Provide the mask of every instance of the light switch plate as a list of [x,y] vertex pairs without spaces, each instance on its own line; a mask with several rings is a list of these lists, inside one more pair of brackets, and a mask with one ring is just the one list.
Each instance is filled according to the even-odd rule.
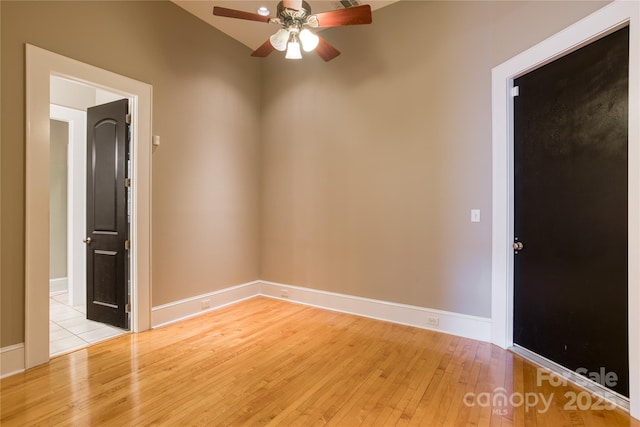
[[471,222],[480,222],[480,210],[478,209],[471,209]]

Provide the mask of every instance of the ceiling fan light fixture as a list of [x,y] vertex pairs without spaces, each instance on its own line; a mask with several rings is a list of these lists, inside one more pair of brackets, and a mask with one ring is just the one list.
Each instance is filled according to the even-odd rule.
[[319,42],[319,37],[311,32],[311,31],[305,28],[300,32],[299,37],[303,48],[305,52],[310,52],[314,50],[318,46]]
[[285,51],[287,48],[287,42],[289,41],[290,33],[285,29],[280,29],[269,38],[270,42],[275,49],[281,51]]
[[[252,57],[265,58],[275,50],[286,51],[285,57],[289,59],[302,59],[301,47],[307,52],[315,50],[318,56],[326,62],[332,60],[341,53],[325,40],[303,27],[320,28],[338,27],[352,25],[372,24],[371,5],[360,5],[344,9],[332,10],[312,15],[309,3],[304,0],[282,0],[278,2],[276,16],[271,18],[269,9],[265,6],[260,7],[257,13],[248,12],[217,6],[213,6],[213,15],[217,16],[278,25],[283,29],[274,34],[251,53]],[[357,0],[345,0],[341,3],[356,4]]]
[[285,57],[287,59],[301,59],[302,57],[300,48],[300,44],[297,38],[294,34],[291,35],[291,39],[289,42],[287,47],[287,51]]

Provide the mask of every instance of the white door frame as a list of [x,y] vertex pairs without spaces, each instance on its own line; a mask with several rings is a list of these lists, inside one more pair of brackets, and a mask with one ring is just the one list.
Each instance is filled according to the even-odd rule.
[[513,113],[511,92],[514,78],[579,48],[591,41],[630,23],[629,109],[629,149],[628,242],[629,327],[629,340],[630,412],[633,417],[640,418],[640,126],[640,11],[640,3],[633,1],[615,1],[548,39],[494,68],[492,72],[493,192],[492,249],[492,342],[505,349],[513,346],[513,253],[511,246],[514,240],[513,223]]
[[49,358],[49,218],[49,128],[50,106],[50,76],[58,76],[107,90],[132,99],[130,110],[132,114],[132,212],[131,235],[132,331],[139,332],[150,329],[151,309],[150,232],[151,220],[151,126],[152,86],[27,44],[26,49],[26,194],[25,217],[25,369],[47,362]]

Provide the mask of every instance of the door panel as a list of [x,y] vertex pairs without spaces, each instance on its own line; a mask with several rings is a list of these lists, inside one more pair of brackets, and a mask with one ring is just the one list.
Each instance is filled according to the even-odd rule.
[[589,372],[601,372],[602,368],[617,375],[617,384],[602,384],[623,395],[628,396],[627,201],[628,60],[629,38],[628,28],[624,28],[515,80],[520,92],[514,100],[514,235],[524,248],[514,253],[514,343],[573,370],[582,368]]
[[94,300],[99,301],[103,304],[108,304],[117,308],[117,293],[115,287],[110,285],[118,280],[118,252],[112,251],[95,250],[94,253]]
[[118,182],[117,176],[118,170],[117,165],[113,165],[113,159],[117,162],[118,152],[117,122],[113,120],[103,120],[96,124],[94,131],[96,140],[102,143],[94,145],[93,161],[94,185],[93,192],[100,197],[94,197],[93,201],[94,217],[94,225],[96,230],[115,232],[118,224],[117,218],[118,208],[118,204],[114,202],[117,196]]
[[87,112],[88,171],[87,176],[87,235],[90,239],[87,244],[87,318],[123,328],[129,328],[129,317],[125,307],[128,301],[128,255],[124,244],[128,240],[127,193],[126,185],[129,144],[129,130],[126,121],[128,110],[128,99],[118,101],[90,108]]

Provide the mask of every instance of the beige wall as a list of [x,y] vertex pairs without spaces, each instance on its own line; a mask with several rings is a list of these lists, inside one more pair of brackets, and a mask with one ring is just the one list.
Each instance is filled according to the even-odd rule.
[[0,347],[22,342],[24,333],[24,80],[24,42],[29,43],[153,85],[153,133],[162,137],[162,145],[153,151],[152,305],[158,305],[258,279],[259,192],[259,130],[260,62],[250,57],[248,49],[169,2],[14,2],[2,0],[1,20],[2,162],[1,175],[2,215],[1,326]]
[[[328,64],[313,56],[294,63],[274,54],[266,60],[263,74],[262,279],[490,318],[491,282],[491,68],[603,6],[598,2],[431,2],[413,1],[397,3],[374,13],[373,25],[326,30],[321,34],[344,54]],[[470,223],[471,208],[481,209],[481,223]]]
[[67,160],[69,133],[69,123],[56,120],[50,120],[50,168],[49,173],[50,193],[50,224],[50,251],[50,261],[49,270],[51,279],[67,278]]

